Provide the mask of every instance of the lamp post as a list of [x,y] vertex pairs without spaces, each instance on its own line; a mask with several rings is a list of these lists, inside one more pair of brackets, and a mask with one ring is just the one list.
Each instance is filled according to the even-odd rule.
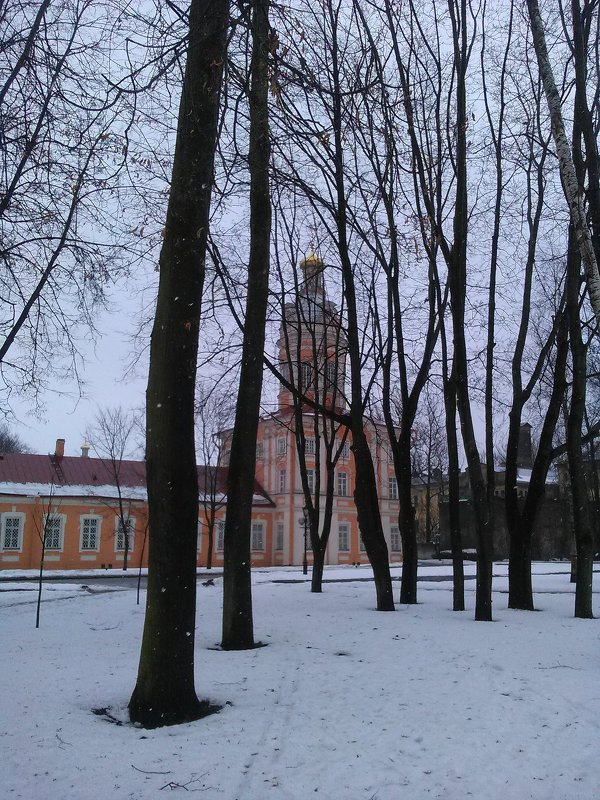
[[303,556],[303,574],[308,575],[307,549],[307,529],[309,526],[309,509],[305,506],[302,507],[303,517],[299,519],[299,523],[303,526],[304,547]]

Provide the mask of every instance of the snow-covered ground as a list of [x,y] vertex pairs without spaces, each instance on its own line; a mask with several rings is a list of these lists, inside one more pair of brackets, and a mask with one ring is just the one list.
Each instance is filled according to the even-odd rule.
[[[267,570],[254,573],[255,636],[270,646],[242,653],[213,650],[220,637],[221,584],[198,588],[197,683],[199,695],[224,706],[220,713],[191,724],[148,731],[126,724],[119,726],[91,713],[91,708],[109,706],[122,719],[135,680],[144,608],[135,604],[135,590],[111,580],[82,589],[83,579],[46,584],[40,630],[34,630],[35,593],[33,584],[0,583],[0,797],[28,800],[143,800],[196,793],[207,800],[305,800],[311,796],[327,800],[465,800],[597,800],[600,796],[600,622],[573,619],[573,596],[566,563],[534,565],[537,614],[506,610],[506,564],[495,565],[494,623],[473,622],[474,581],[467,581],[468,612],[452,613],[450,582],[420,582],[420,604],[384,614],[374,611],[374,589],[367,568],[329,568],[324,594],[311,595],[297,570]],[[421,576],[449,575],[449,565],[423,566]]]

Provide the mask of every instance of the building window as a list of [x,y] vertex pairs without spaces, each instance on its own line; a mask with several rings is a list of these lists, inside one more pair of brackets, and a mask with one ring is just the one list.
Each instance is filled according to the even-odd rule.
[[224,548],[224,540],[225,520],[218,520],[216,523],[216,549],[221,552]]
[[326,364],[326,378],[327,388],[331,389],[335,388],[337,381],[337,366],[335,361],[328,361]]
[[257,442],[256,447],[256,458],[259,459],[263,459],[264,457],[264,447],[263,442]]
[[287,451],[287,440],[285,436],[281,436],[277,438],[277,455],[285,455]]
[[265,549],[264,534],[264,522],[253,522],[251,530],[251,546],[252,550],[257,550],[262,551]]
[[286,493],[286,482],[287,484],[286,478],[287,476],[286,469],[281,469],[279,472],[279,493]]
[[349,444],[346,440],[346,442],[344,442],[341,448],[341,458],[344,460],[348,459],[350,450]]
[[46,517],[44,524],[44,539],[46,549],[52,549],[61,550],[63,545],[63,515],[50,515]]
[[337,478],[338,478],[337,485],[338,483],[338,496],[346,497],[348,493],[348,477],[346,472],[338,472]]
[[302,362],[300,366],[300,388],[305,389],[311,386],[313,381],[313,371],[312,364],[308,362]]
[[276,529],[276,533],[275,550],[279,551],[283,550],[284,536],[284,525],[282,522],[278,522]]
[[391,526],[390,533],[391,551],[395,553],[401,552],[401,541],[400,534],[398,526]]
[[2,550],[20,550],[22,546],[23,520],[24,514],[4,514],[2,517]]
[[315,487],[315,473],[314,469],[307,469],[306,472],[308,488],[311,493],[314,493]]
[[315,455],[315,438],[307,437],[305,440],[305,455]]
[[362,536],[362,535],[359,531],[359,548],[360,552],[365,552],[366,550]]
[[389,476],[388,483],[388,492],[390,500],[398,500],[398,487],[397,480],[396,476]]
[[338,525],[338,548],[339,552],[349,552],[350,548],[349,543],[349,526],[346,522]]
[[99,549],[100,529],[100,518],[93,516],[82,516],[80,519],[80,550],[90,550],[95,551]]
[[126,518],[117,517],[116,526],[116,541],[115,550],[124,552],[127,538],[128,552],[131,552],[134,548],[134,538],[135,520],[131,517],[124,517]]

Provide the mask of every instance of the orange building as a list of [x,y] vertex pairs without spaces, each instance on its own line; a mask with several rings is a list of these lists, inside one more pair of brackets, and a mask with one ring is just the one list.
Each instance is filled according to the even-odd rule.
[[[325,504],[325,452],[328,444],[336,454],[331,530],[325,564],[367,563],[367,558],[360,538],[353,496],[355,475],[350,433],[342,426],[332,426],[309,403],[316,400],[330,410],[344,411],[346,344],[335,305],[326,298],[323,262],[312,253],[301,262],[302,277],[295,303],[285,304],[279,343],[279,366],[284,379],[279,392],[277,411],[259,419],[251,540],[253,566],[298,565],[303,563],[305,543],[304,508],[305,504],[296,431],[302,425],[307,484],[312,495],[320,471],[320,508]],[[124,461],[114,465],[108,460],[89,457],[89,446],[83,445],[81,457],[64,456],[64,440],[58,439],[53,455],[9,454],[0,457],[0,569],[38,568],[45,539],[45,569],[103,568],[146,565],[148,520],[144,462]],[[213,530],[212,566],[221,567],[226,506],[226,482],[231,430],[220,432],[222,460],[218,467],[198,467],[200,509],[199,513],[198,566],[206,566],[208,556],[208,528]],[[382,521],[392,562],[402,560],[398,525],[398,491],[384,425],[365,422],[378,482]],[[295,389],[309,400],[299,407],[294,405]]]
[[[256,479],[273,501],[275,507],[256,516],[257,534],[253,535],[252,564],[278,565],[301,564],[304,556],[304,514],[305,496],[301,479],[296,430],[299,423],[298,409],[294,405],[294,389],[331,410],[344,411],[346,406],[344,395],[347,345],[335,304],[328,300],[325,289],[323,261],[311,252],[300,264],[302,275],[295,302],[285,305],[278,344],[278,363],[285,382],[280,384],[277,412],[260,418],[257,439]],[[304,451],[309,488],[314,491],[318,462],[320,466],[320,507],[325,505],[325,449],[328,436],[339,456],[335,465],[333,513],[325,564],[366,563],[368,560],[360,537],[354,500],[355,470],[351,449],[351,435],[344,426],[334,430],[305,402],[300,409],[305,442]],[[365,425],[372,452],[379,489],[381,515],[391,561],[401,561],[401,546],[398,525],[398,490],[392,462],[387,445],[387,434],[384,423],[376,424],[366,420]],[[232,430],[221,432],[222,463],[227,466]]]

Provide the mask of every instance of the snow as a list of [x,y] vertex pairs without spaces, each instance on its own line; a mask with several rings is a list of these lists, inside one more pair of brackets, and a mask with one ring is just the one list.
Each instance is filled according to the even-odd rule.
[[0,583],[0,695],[2,699],[2,798],[81,800],[144,800],[197,793],[208,800],[304,800],[312,796],[333,800],[418,800],[422,798],[508,800],[592,800],[598,797],[600,705],[598,620],[573,620],[574,597],[567,562],[534,565],[537,613],[506,610],[507,564],[494,565],[494,623],[473,622],[474,580],[467,580],[467,613],[451,612],[451,582],[434,580],[451,572],[447,562],[420,568],[419,605],[398,607],[396,613],[376,613],[370,568],[336,567],[325,570],[325,593],[311,596],[298,568],[257,570],[253,574],[255,636],[270,646],[249,651],[223,652],[213,648],[220,638],[222,583],[216,574],[214,587],[198,584],[197,679],[198,694],[224,706],[220,713],[190,724],[148,731],[126,724],[119,726],[91,713],[91,708],[110,706],[116,717],[126,720],[126,705],[135,681],[144,609],[135,605],[135,588],[109,578],[95,584],[71,577],[45,585],[40,630],[35,630],[35,585],[14,580]]
[[[0,487],[0,494],[9,496],[46,497],[66,497],[112,499],[119,499],[119,487],[110,484],[94,486],[74,484],[23,483],[3,481]],[[146,487],[121,486],[121,495],[123,500],[147,500]]]

